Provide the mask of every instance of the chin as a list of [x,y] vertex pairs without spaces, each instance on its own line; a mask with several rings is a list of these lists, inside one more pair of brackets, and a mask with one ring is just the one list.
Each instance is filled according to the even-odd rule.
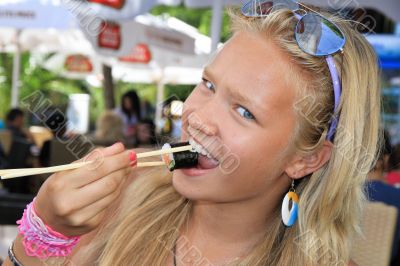
[[209,187],[216,187],[212,185],[207,182],[205,182],[204,177],[189,177],[185,175],[179,170],[175,170],[173,174],[172,183],[176,191],[184,197],[191,200],[196,201],[212,201],[216,200],[215,196],[218,193],[214,193]]

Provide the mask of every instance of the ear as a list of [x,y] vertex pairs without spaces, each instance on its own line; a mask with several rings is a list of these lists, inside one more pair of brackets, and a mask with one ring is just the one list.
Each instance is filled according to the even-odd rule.
[[289,164],[285,170],[285,172],[290,178],[295,179],[299,179],[312,173],[319,169],[329,161],[332,152],[333,146],[332,142],[325,140],[322,147],[320,149],[309,155],[295,155],[293,159],[289,163]]

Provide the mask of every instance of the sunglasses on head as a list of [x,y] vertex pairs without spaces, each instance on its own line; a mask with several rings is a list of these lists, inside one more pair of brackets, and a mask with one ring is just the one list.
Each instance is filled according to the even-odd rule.
[[327,136],[328,140],[333,141],[338,122],[337,111],[339,105],[341,93],[341,84],[335,63],[332,55],[343,50],[346,40],[345,36],[341,30],[335,24],[325,17],[294,1],[288,0],[253,0],[243,5],[241,11],[244,16],[249,17],[263,17],[267,16],[273,12],[282,9],[290,9],[298,20],[295,30],[295,39],[300,49],[304,52],[313,56],[321,57],[325,57],[330,71],[333,83],[335,103],[334,104],[334,115],[329,128]]

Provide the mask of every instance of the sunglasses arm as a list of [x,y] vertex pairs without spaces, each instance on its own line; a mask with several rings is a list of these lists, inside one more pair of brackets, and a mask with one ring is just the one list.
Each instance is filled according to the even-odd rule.
[[328,140],[332,141],[337,127],[338,120],[338,116],[337,111],[339,104],[341,96],[341,84],[338,73],[335,61],[331,55],[325,57],[330,71],[333,84],[334,96],[334,113],[328,133],[327,138]]

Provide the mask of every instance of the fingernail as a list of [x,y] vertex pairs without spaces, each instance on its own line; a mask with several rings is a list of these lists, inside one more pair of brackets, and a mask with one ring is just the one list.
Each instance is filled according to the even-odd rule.
[[134,163],[136,164],[137,158],[137,156],[135,152],[133,151],[131,151],[129,155],[129,158],[131,162],[131,164]]
[[135,167],[137,164],[137,160],[133,161],[130,163],[131,168],[132,167]]
[[118,142],[114,144],[110,147],[113,148],[114,148],[120,145],[122,145],[124,148],[124,144],[122,142]]

